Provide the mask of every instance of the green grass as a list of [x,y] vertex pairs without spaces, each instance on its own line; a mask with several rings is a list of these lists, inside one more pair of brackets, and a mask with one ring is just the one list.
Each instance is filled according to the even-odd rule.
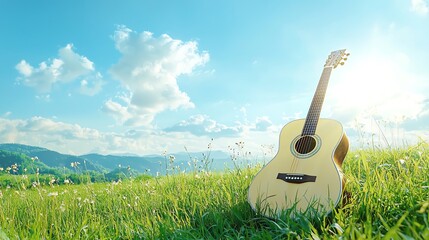
[[429,239],[429,146],[424,142],[416,146],[400,150],[365,150],[350,152],[344,162],[344,171],[348,181],[346,188],[351,194],[348,204],[341,205],[329,216],[310,219],[300,214],[296,218],[268,219],[252,211],[246,200],[248,187],[252,178],[260,168],[260,166],[222,173],[214,173],[182,174],[148,179],[140,178],[118,183],[104,183],[37,187],[28,189],[2,188],[0,196],[0,238],[21,239],[309,239]]

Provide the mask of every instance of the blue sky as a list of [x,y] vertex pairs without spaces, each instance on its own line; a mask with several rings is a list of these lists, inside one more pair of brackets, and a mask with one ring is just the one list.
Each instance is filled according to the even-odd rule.
[[429,69],[426,64],[429,54],[429,13],[427,0],[335,1],[153,1],[25,1],[0,0],[0,92],[0,143],[10,142],[41,146],[65,153],[82,154],[91,152],[148,154],[183,151],[185,146],[190,151],[203,151],[211,141],[214,149],[228,151],[228,146],[243,140],[248,151],[261,154],[278,145],[278,135],[282,126],[293,119],[305,117],[326,59],[331,51],[346,48],[351,54],[346,64],[333,71],[321,117],[337,119],[343,124],[354,148],[366,146],[373,140],[384,146],[415,142],[418,138],[429,139]]

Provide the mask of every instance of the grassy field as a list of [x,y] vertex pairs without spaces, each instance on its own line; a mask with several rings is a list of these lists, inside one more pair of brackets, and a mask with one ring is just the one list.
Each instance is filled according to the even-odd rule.
[[429,239],[429,147],[427,143],[421,143],[415,146],[399,150],[365,150],[350,152],[344,163],[344,171],[348,179],[347,190],[352,194],[348,204],[339,206],[330,216],[310,219],[299,214],[296,218],[269,219],[254,213],[246,202],[247,189],[253,176],[257,173],[261,166],[247,167],[241,170],[233,170],[222,173],[196,173],[180,174],[146,179],[142,178],[120,182],[73,185],[56,185],[26,189],[4,188],[0,190],[0,238],[21,239],[337,239]]

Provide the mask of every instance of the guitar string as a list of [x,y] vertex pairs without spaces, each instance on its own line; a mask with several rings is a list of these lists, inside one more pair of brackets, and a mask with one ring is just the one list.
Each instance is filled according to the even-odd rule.
[[[316,128],[318,123],[321,107],[324,100],[324,97],[329,79],[330,74],[332,70],[332,67],[325,67],[322,73],[321,81],[320,86],[317,87],[316,94],[312,103],[310,107],[310,111],[308,115],[304,124],[303,133],[301,134],[301,138],[297,140],[297,146],[293,146],[298,153],[308,153],[312,151],[316,147],[318,143],[314,138],[315,144],[312,150],[312,139],[311,135],[315,135]],[[299,165],[299,161],[295,155],[291,165],[291,172],[295,173]],[[326,69],[329,72],[325,72]]]
[[[319,108],[323,99],[323,92],[321,96],[320,91],[322,90],[326,91],[327,79],[325,71],[326,69],[325,67],[322,73],[322,77],[320,85],[317,88],[316,94],[310,107],[310,111],[307,117],[304,125],[303,132],[300,139],[297,140],[297,146],[293,146],[298,153],[307,153],[307,150],[311,150],[311,140],[310,139],[313,132],[315,133],[316,128],[317,124],[317,113],[315,113],[314,108]],[[299,163],[295,155],[291,165],[291,172],[296,172],[298,167]],[[327,75],[330,76],[330,70]]]
[[[309,113],[304,123],[303,132],[301,135],[300,139],[298,139],[296,149],[297,147],[297,152],[300,154],[305,154],[309,148],[310,146],[310,142],[309,137],[311,134],[313,125],[314,117],[315,117],[314,108],[318,106],[319,100],[319,95],[317,90],[316,94],[311,104]],[[298,170],[299,164],[299,159],[298,161],[296,157],[294,157],[294,161],[293,168],[291,169],[294,173]],[[320,87],[317,88],[320,89]]]
[[[311,105],[309,113],[304,123],[303,131],[300,138],[297,140],[297,144],[296,149],[299,154],[306,153],[307,149],[309,148],[308,137],[310,134],[313,123],[314,113],[314,109],[318,102],[318,95],[316,90],[316,95],[313,100]],[[291,169],[294,174],[297,170],[299,166],[299,161],[296,156],[295,158],[294,156],[294,161],[293,168]]]

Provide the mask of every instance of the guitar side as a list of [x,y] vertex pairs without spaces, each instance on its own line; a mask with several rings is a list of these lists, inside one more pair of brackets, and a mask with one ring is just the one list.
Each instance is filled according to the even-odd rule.
[[[301,135],[301,131],[305,123],[305,119],[299,119],[291,122],[284,126],[280,134],[279,149],[275,157],[265,166],[260,171],[254,178],[249,188],[248,195],[248,202],[255,211],[267,216],[274,216],[279,214],[284,210],[293,208],[299,212],[304,212],[310,207],[315,208],[318,213],[326,213],[331,212],[341,199],[344,184],[344,180],[341,168],[342,163],[348,150],[349,143],[342,126],[339,122],[329,119],[319,119],[318,126],[315,135],[316,144],[313,151],[305,154],[297,153],[294,146],[296,141]],[[299,180],[308,177],[307,181]]]

